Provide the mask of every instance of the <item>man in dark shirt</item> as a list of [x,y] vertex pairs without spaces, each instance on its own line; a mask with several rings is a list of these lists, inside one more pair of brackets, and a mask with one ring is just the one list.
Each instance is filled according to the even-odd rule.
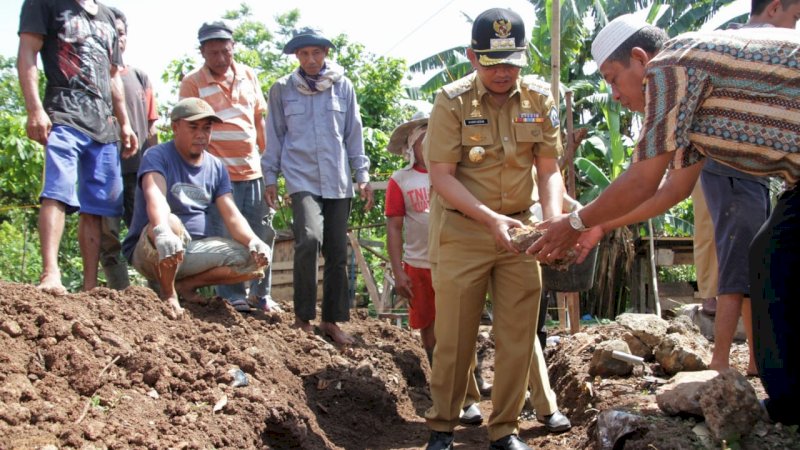
[[[21,7],[19,34],[18,74],[28,113],[27,136],[45,146],[45,176],[40,201],[39,228],[43,266],[39,288],[61,296],[66,293],[58,266],[58,250],[65,223],[65,213],[80,212],[78,235],[83,263],[84,291],[96,287],[102,216],[119,216],[122,211],[122,188],[117,140],[122,140],[123,159],[137,153],[138,141],[128,121],[122,84],[118,74],[121,58],[112,14],[108,8],[91,0],[26,0]],[[47,84],[43,104],[39,96],[36,58],[41,53]]]
[[[123,186],[123,210],[122,219],[130,228],[133,212],[133,206],[136,187],[136,177],[144,151],[157,143],[158,139],[155,123],[158,118],[158,114],[151,84],[149,78],[144,71],[125,64],[119,69],[124,89],[127,113],[133,129],[139,142],[139,151],[131,157],[121,161],[121,170]],[[128,265],[120,253],[120,217],[103,217],[102,228],[100,262],[106,277],[107,286],[113,289],[122,290],[129,286]],[[124,55],[127,45],[127,36],[128,26],[126,16],[117,8],[109,7],[115,17],[115,25],[119,42],[120,53]]]

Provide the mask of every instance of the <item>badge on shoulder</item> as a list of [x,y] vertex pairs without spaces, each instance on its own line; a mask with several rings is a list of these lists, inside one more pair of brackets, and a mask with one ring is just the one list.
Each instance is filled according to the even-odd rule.
[[556,107],[552,106],[550,111],[549,113],[549,117],[551,121],[553,127],[556,128],[560,127],[560,123],[558,111]]

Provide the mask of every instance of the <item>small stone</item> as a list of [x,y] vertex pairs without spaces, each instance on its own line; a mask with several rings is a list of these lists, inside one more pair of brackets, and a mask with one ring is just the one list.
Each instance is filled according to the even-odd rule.
[[4,320],[0,326],[0,330],[4,331],[7,334],[12,337],[17,337],[22,334],[22,330],[20,326],[16,321],[12,320]]

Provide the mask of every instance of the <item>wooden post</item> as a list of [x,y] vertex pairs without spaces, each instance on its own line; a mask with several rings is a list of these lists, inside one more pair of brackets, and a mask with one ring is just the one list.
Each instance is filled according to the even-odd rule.
[[580,142],[577,141],[574,131],[574,123],[573,118],[572,103],[573,91],[567,90],[565,94],[567,133],[567,141],[565,159],[564,164],[567,169],[567,178],[566,182],[567,192],[573,199],[576,197],[576,184],[574,160],[576,150]]
[[566,293],[558,292],[556,293],[557,303],[557,309],[559,324],[560,329],[567,329],[568,325],[567,323],[566,300]]
[[359,242],[351,230],[347,235],[363,277],[371,300],[375,306],[377,313],[385,312],[385,305],[382,304],[378,290],[371,272],[365,260]]
[[550,24],[551,32],[551,92],[554,100],[558,105],[560,98],[559,92],[560,78],[560,0],[554,0],[552,3],[552,23]]
[[570,328],[570,334],[576,334],[580,329],[580,317],[579,294],[578,292],[570,292],[565,294],[567,305],[569,318]]
[[654,299],[654,308],[655,314],[659,317],[661,317],[661,310],[658,290],[657,273],[657,268],[655,260],[654,235],[652,223],[652,219],[648,219],[648,226],[650,237],[649,252],[651,272],[652,288]]

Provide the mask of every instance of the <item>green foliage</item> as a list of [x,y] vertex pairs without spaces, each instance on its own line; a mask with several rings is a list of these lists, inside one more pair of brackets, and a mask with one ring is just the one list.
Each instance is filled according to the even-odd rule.
[[[0,55],[0,102],[3,106],[3,112],[17,116],[24,116],[26,113],[24,100],[20,86],[17,79],[16,64],[16,58],[10,57],[11,58]],[[43,83],[44,77],[40,76],[40,93],[43,93]]]
[[695,265],[676,265],[672,266],[658,267],[658,280],[665,282],[690,282],[696,280]]
[[26,210],[17,209],[4,212],[5,219],[0,222],[0,264],[0,279],[9,281],[34,284],[38,282],[41,265],[41,257],[39,249],[39,243],[37,230],[35,224],[30,218],[36,215]]
[[38,204],[37,198],[40,190],[44,163],[43,148],[37,143],[27,138],[25,127],[27,118],[23,115],[15,115],[5,111],[0,111],[0,167],[3,167],[3,174],[0,178],[0,203],[6,207],[20,207]]

